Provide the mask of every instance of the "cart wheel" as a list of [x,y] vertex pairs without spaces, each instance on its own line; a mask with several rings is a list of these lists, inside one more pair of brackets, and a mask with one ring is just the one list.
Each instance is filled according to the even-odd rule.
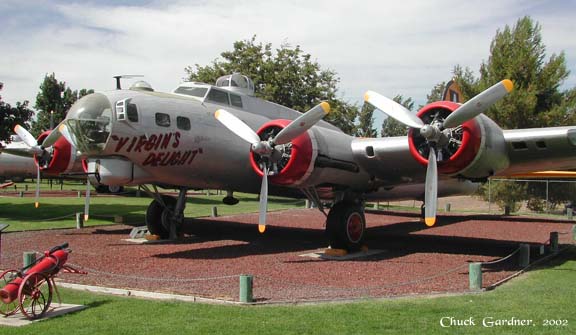
[[[16,313],[19,307],[17,299],[15,299],[11,302],[6,304],[7,303],[0,302],[0,314],[7,316],[14,315],[12,314]],[[8,284],[13,280],[18,277],[18,270],[11,269],[3,272],[0,276],[0,287],[4,287]]]
[[31,320],[42,317],[47,311],[50,305],[52,298],[52,285],[48,277],[42,273],[33,273],[26,276],[22,282],[18,295],[19,305],[21,311],[25,317]]

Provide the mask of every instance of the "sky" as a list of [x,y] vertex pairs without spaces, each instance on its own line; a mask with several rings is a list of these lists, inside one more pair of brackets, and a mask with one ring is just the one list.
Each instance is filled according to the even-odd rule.
[[141,74],[158,91],[172,91],[186,75],[184,68],[196,64],[207,65],[220,56],[221,52],[232,49],[233,42],[257,36],[259,42],[271,42],[277,48],[283,43],[298,45],[324,68],[334,70],[340,79],[339,96],[351,102],[360,102],[365,90],[373,90],[390,97],[400,94],[414,99],[417,105],[424,103],[427,95],[435,84],[451,79],[451,71],[456,64],[469,67],[477,74],[481,63],[488,59],[490,43],[497,31],[527,15],[540,23],[548,56],[564,51],[571,74],[562,88],[576,87],[576,0],[473,0],[465,1],[443,0],[362,1],[316,0],[170,0],[166,1],[110,0],[97,1],[51,0],[1,0],[0,5],[0,81],[5,84],[0,96],[11,105],[17,101],[30,100],[33,105],[44,75],[53,73],[73,89],[90,88],[100,91],[114,89],[114,74]]

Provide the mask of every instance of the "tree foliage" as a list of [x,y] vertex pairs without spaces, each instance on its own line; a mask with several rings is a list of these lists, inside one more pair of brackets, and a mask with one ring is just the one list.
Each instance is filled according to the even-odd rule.
[[[408,128],[404,125],[391,117],[387,117],[383,122],[381,132],[381,137],[404,136],[408,134]],[[405,98],[401,95],[397,95],[392,99],[396,102],[402,105],[409,110],[412,111],[414,110],[414,102],[411,97]]]
[[367,103],[364,103],[358,115],[358,123],[357,127],[356,136],[361,137],[377,137],[377,132],[374,126],[374,121],[373,114],[376,108]]
[[51,112],[54,111],[53,120],[55,126],[64,119],[67,112],[75,101],[81,97],[94,92],[92,89],[71,90],[65,83],[57,80],[54,73],[46,75],[40,87],[40,91],[37,93],[35,108],[37,111],[37,120],[32,122],[32,127],[31,132],[35,137],[44,131],[50,129],[50,122]]
[[503,128],[508,129],[567,125],[575,124],[576,118],[574,111],[576,107],[576,88],[565,91],[560,90],[560,86],[569,74],[566,64],[564,53],[552,54],[547,60],[546,49],[541,36],[541,26],[529,17],[523,17],[517,21],[513,27],[506,25],[503,30],[498,30],[490,46],[490,55],[487,61],[482,62],[480,69],[480,77],[476,78],[471,70],[457,65],[453,71],[465,99],[469,99],[484,90],[503,79],[508,78],[514,82],[514,90],[507,96],[485,113]]
[[246,75],[252,79],[255,85],[256,96],[294,109],[302,112],[306,111],[323,100],[329,101],[331,105],[331,112],[326,119],[349,134],[356,134],[355,120],[359,112],[357,106],[341,100],[336,97],[339,80],[334,71],[323,68],[298,46],[293,47],[287,43],[274,50],[271,43],[256,42],[256,35],[250,39],[237,41],[233,44],[233,50],[220,53],[223,59],[216,59],[211,64],[203,66],[197,64],[193,67],[189,66],[185,69],[188,80],[209,83],[214,83],[218,77],[236,72]]
[[[541,26],[529,17],[524,17],[519,19],[513,27],[507,26],[502,30],[498,30],[490,46],[490,55],[487,61],[481,62],[479,79],[475,77],[469,68],[455,67],[454,74],[465,99],[469,99],[502,79],[509,78],[514,82],[514,90],[485,113],[504,129],[514,129],[572,125],[576,124],[576,88],[563,91],[559,88],[569,74],[566,64],[564,53],[554,54],[547,58],[546,49],[541,37]],[[528,200],[528,208],[535,210],[542,210],[545,190],[542,184],[537,184],[509,187],[512,183],[501,183],[505,185],[492,188],[492,197],[501,203]],[[559,187],[548,191],[549,205],[554,206],[560,203],[573,200],[574,192]]]
[[32,110],[28,108],[29,101],[17,102],[14,107],[9,104],[2,101],[0,96],[0,141],[10,141],[10,136],[14,133],[13,130],[15,125],[18,124],[26,128],[29,128],[29,121],[33,114]]

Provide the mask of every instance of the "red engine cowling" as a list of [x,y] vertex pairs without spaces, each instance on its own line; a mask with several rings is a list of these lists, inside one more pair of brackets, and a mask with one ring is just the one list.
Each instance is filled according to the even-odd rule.
[[[72,170],[76,160],[75,153],[73,150],[72,146],[64,137],[60,137],[54,144],[52,153],[50,159],[39,158],[35,156],[34,159],[37,165],[38,163],[41,170],[46,174],[58,176],[60,174]],[[46,137],[50,134],[50,131],[46,131],[38,137],[38,143],[42,143]]]
[[[482,128],[476,119],[465,122],[462,126],[451,129],[451,141],[441,149],[442,153],[442,159],[438,161],[438,172],[447,175],[454,175],[465,169],[472,164],[479,153],[482,143]],[[431,123],[435,117],[445,118],[461,105],[448,101],[440,101],[426,105],[416,114],[427,124]],[[428,145],[417,129],[410,129],[408,136],[409,146],[411,154],[417,161],[423,165],[427,165],[429,149]]]
[[[311,137],[309,131],[295,138],[291,143],[285,145],[285,153],[278,163],[278,174],[269,177],[269,182],[279,185],[298,185],[305,181],[312,171],[317,152],[317,147],[315,139]],[[265,123],[257,132],[261,139],[267,139],[274,136],[291,122],[291,120],[279,119]],[[263,177],[263,172],[260,166],[261,159],[259,155],[252,153],[250,156],[251,165],[255,172]]]

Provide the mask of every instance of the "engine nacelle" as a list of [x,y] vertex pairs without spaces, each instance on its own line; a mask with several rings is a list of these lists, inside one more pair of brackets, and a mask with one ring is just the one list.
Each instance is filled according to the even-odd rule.
[[[316,126],[296,138],[290,143],[284,145],[282,157],[271,170],[277,174],[269,176],[269,180],[272,184],[302,188],[314,185],[341,185],[345,187],[352,185],[359,188],[365,188],[369,178],[365,172],[361,171],[355,160],[351,147],[351,143],[353,138],[337,130]],[[278,119],[265,123],[257,132],[261,139],[266,140],[273,137],[291,122],[291,120]],[[262,158],[258,155],[251,152],[250,157],[251,166],[259,176],[263,176],[262,165]]]
[[[34,156],[35,163],[39,166],[41,171],[45,174],[57,176],[60,174],[78,170],[80,162],[77,159],[76,150],[64,137],[60,137],[51,148],[46,149],[51,153],[42,157]],[[50,131],[45,131],[38,138],[38,143],[42,143],[46,137],[50,134]]]
[[[268,177],[270,182],[279,185],[297,185],[303,183],[310,175],[314,167],[314,163],[317,156],[317,143],[314,137],[310,137],[310,132],[306,132],[295,139],[290,143],[284,145],[284,154],[277,164],[277,173],[273,176]],[[268,122],[261,127],[257,132],[261,139],[269,139],[277,134],[292,121],[289,120],[279,119]],[[263,171],[261,165],[261,157],[253,152],[250,156],[251,166],[259,176],[263,177]]]
[[[448,144],[441,146],[438,156],[438,172],[445,175],[458,176],[468,179],[475,180],[482,179],[494,175],[497,171],[505,169],[509,164],[503,133],[501,128],[486,116],[481,115],[464,123],[460,126],[445,131],[450,131]],[[429,104],[420,110],[417,115],[423,120],[425,124],[430,124],[434,119],[439,120],[444,119],[461,105],[448,101],[440,101]],[[423,165],[427,165],[428,161],[429,147],[424,138],[418,130],[410,129],[408,136],[409,146],[412,156]]]

